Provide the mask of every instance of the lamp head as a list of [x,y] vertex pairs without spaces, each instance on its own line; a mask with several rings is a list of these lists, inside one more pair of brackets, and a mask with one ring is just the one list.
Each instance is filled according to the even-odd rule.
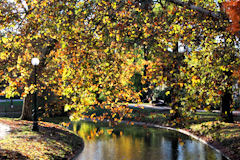
[[32,58],[31,63],[33,63],[31,64],[35,66],[39,65],[39,61],[40,62],[38,58]]

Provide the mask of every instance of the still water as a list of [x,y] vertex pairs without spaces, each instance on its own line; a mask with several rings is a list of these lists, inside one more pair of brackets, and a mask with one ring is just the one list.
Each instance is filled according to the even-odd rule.
[[104,123],[79,122],[77,123],[73,123],[72,129],[80,136],[84,139],[84,148],[77,158],[79,160],[225,160],[225,158],[215,151],[207,146],[197,141],[193,140],[189,137],[180,133],[173,131],[169,131],[165,129],[150,128],[146,128],[139,126],[130,126],[124,125],[118,126],[114,128],[108,127],[108,125]]

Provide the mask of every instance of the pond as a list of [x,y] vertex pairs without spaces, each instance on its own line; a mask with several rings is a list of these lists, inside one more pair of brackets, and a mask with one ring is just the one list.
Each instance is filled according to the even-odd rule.
[[173,131],[165,130],[167,129],[149,128],[139,126],[121,125],[114,128],[110,127],[105,123],[95,123],[83,121],[71,124],[71,129],[84,139],[84,148],[82,152],[78,155],[77,159],[82,160],[227,160],[222,155],[217,152],[209,147],[183,134]]

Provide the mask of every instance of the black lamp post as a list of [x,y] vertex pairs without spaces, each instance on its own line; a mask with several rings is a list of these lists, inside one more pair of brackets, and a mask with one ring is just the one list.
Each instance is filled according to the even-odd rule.
[[[33,115],[33,126],[32,131],[39,131],[38,122],[38,114],[37,99],[37,88],[35,92],[34,91],[34,96],[33,100],[34,104]],[[31,62],[34,67],[34,83],[35,87],[37,83],[36,84],[37,75],[36,68],[37,70],[37,65],[39,65],[39,61],[40,62],[38,58],[32,58]]]

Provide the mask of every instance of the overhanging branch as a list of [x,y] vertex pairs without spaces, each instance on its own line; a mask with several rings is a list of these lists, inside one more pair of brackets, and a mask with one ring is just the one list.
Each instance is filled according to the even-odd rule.
[[190,3],[181,1],[182,0],[165,0],[167,1],[175,4],[176,5],[180,6],[185,7],[188,9],[190,9],[198,12],[203,14],[207,16],[209,16],[215,19],[222,19],[224,16],[224,18],[226,17],[224,13],[222,12],[216,12],[208,10],[198,6],[196,6]]

